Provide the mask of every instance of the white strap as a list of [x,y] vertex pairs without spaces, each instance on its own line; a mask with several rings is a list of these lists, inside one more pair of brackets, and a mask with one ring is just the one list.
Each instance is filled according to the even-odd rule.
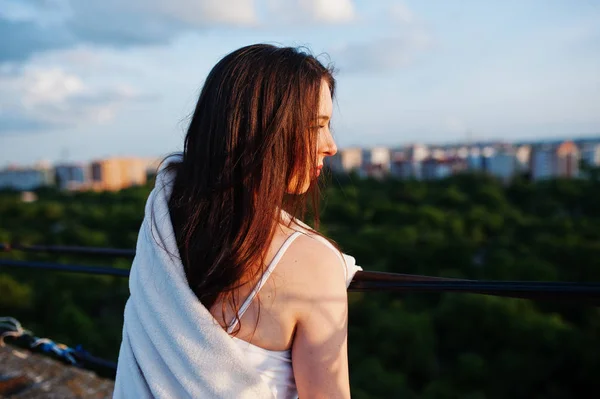
[[349,268],[348,261],[347,257],[351,258],[352,262],[350,263],[354,264],[354,258],[353,258],[341,253],[331,242],[324,237],[319,234],[313,229],[309,226],[300,220],[292,217],[288,212],[282,210],[282,219],[288,221],[293,219],[296,224],[302,229],[306,231],[303,232],[308,236],[324,244],[334,251],[337,257],[340,259],[344,274],[347,287],[351,281],[348,268]]
[[228,333],[231,333],[238,323],[239,319],[241,319],[243,315],[257,294],[266,282],[285,252],[296,238],[303,233],[296,231],[286,239],[270,263],[267,269],[264,273],[259,281],[241,306],[238,312],[238,317],[233,319],[227,330]]

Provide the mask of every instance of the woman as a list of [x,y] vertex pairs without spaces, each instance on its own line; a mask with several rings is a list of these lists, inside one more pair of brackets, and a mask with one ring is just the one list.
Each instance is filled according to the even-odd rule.
[[342,254],[329,241],[301,222],[307,209],[307,200],[312,199],[314,223],[318,227],[318,179],[325,158],[338,152],[330,131],[335,81],[331,72],[312,56],[292,48],[284,48],[261,44],[244,47],[226,56],[212,69],[205,82],[188,129],[182,157],[166,166],[162,173],[173,175],[168,211],[179,257],[189,289],[240,351],[244,362],[257,373],[275,398],[350,398],[347,350],[347,286],[358,267],[347,262],[350,258]]

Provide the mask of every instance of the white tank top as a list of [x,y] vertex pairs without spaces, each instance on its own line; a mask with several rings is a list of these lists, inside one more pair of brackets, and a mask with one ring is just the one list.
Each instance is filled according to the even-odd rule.
[[[235,337],[232,337],[237,345],[241,348],[245,355],[251,366],[255,368],[263,380],[270,388],[275,399],[296,399],[298,396],[292,367],[291,350],[277,351],[267,350]],[[254,298],[265,283],[288,248],[297,237],[303,233],[296,231],[287,238],[268,266],[266,271],[253,289],[240,308],[238,313],[240,320]],[[230,334],[237,325],[238,319],[234,319],[227,330]]]
[[[232,337],[235,343],[241,348],[250,364],[255,368],[265,383],[270,387],[275,399],[297,399],[298,395],[293,372],[291,354],[291,350],[277,351],[267,350],[240,339]],[[255,297],[267,280],[286,251],[296,238],[303,234],[319,241],[334,251],[339,256],[346,280],[347,287],[357,271],[363,269],[359,266],[355,265],[354,258],[345,254],[341,254],[328,240],[317,234],[304,223],[297,221],[300,230],[295,232],[286,239],[268,266],[264,274],[239,309],[239,318],[240,320]],[[238,321],[234,317],[227,331],[230,335],[237,325]],[[284,213],[285,217],[289,217],[288,213]]]

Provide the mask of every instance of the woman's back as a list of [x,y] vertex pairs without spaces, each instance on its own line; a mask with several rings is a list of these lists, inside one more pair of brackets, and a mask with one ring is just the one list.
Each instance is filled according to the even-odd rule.
[[[291,349],[281,350],[270,350],[257,346],[250,342],[246,341],[233,337],[234,341],[243,352],[248,362],[260,375],[263,380],[269,387],[272,392],[275,399],[296,399],[298,395],[292,366]],[[253,303],[263,287],[269,280],[273,272],[291,244],[303,233],[295,232],[288,236],[275,254],[253,289],[246,298],[239,308],[236,316],[231,320],[227,329],[227,333],[232,333],[239,324],[239,319],[243,318],[246,311]]]
[[[302,396],[318,397],[318,392],[301,392],[311,386],[323,386],[314,379],[327,380],[330,391],[321,391],[324,397],[336,397],[335,392],[348,390],[347,372],[332,366],[345,364],[346,326],[347,315],[346,278],[345,266],[336,250],[306,230],[301,232],[281,226],[277,231],[268,252],[267,265],[272,267],[272,272],[242,315],[239,330],[234,338],[267,383],[277,392],[277,398],[287,398],[296,388],[288,385],[294,379]],[[222,312],[223,301],[217,301],[211,309],[213,315],[224,328],[234,320],[236,313],[225,304],[226,311]],[[239,307],[250,297],[258,281],[253,281],[240,289],[235,295]],[[321,366],[315,367],[313,362],[302,361],[307,356],[318,356],[322,358]],[[281,257],[272,262],[278,253]]]

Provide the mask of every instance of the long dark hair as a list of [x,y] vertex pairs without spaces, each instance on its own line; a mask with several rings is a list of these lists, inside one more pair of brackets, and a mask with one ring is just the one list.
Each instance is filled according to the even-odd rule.
[[258,44],[240,48],[221,59],[209,73],[201,92],[186,135],[182,161],[168,166],[177,172],[169,205],[171,217],[181,258],[190,287],[201,302],[210,309],[220,297],[234,309],[238,309],[234,291],[263,273],[267,251],[278,223],[283,223],[280,211],[284,210],[303,221],[307,210],[308,199],[312,199],[313,226],[318,227],[318,184],[312,183],[308,192],[296,195],[307,180],[315,175],[317,164],[318,109],[322,81],[328,84],[333,98],[335,83],[331,69],[324,66],[313,56],[300,49]]

